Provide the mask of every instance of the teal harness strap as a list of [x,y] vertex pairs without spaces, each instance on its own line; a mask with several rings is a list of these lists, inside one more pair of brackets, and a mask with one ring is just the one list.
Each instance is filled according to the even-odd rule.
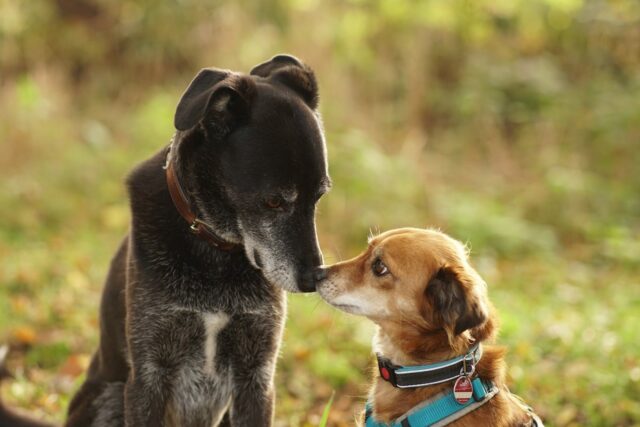
[[451,418],[452,421],[481,406],[493,397],[499,390],[491,381],[486,382],[476,377],[472,382],[473,384],[473,398],[462,405],[455,400],[453,391],[448,392],[434,399],[420,404],[413,408],[407,413],[390,424],[382,423],[373,418],[371,402],[367,402],[366,410],[367,416],[365,427],[428,427]]

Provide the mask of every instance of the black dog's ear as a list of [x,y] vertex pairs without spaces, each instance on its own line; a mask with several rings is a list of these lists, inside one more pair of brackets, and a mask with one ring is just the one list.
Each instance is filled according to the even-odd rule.
[[191,82],[183,94],[177,106],[174,118],[174,125],[176,129],[182,131],[190,129],[198,123],[204,116],[206,108],[214,86],[230,75],[229,71],[222,70],[211,68],[206,69],[202,69]]
[[292,89],[302,97],[309,107],[315,110],[318,105],[318,88],[316,79],[312,70],[298,59],[293,56],[284,54],[280,54],[263,63],[255,66],[249,74],[275,80],[287,86]]
[[479,297],[473,288],[472,278],[450,267],[444,267],[439,269],[429,282],[426,289],[427,296],[431,301],[436,312],[442,318],[446,331],[455,336],[467,330],[480,326],[487,321],[488,317],[486,310],[486,304],[479,300]]
[[306,68],[304,64],[297,58],[291,55],[285,54],[280,54],[271,58],[271,59],[253,67],[249,74],[263,77],[267,77],[271,74],[276,70],[280,69],[287,66],[294,66],[300,68]]
[[192,128],[205,118],[220,127],[229,128],[234,118],[238,118],[242,113],[247,112],[252,92],[252,85],[249,79],[234,74],[229,71],[210,68],[201,70],[188,87],[182,96],[178,104],[174,118],[174,124],[177,130],[185,131]]

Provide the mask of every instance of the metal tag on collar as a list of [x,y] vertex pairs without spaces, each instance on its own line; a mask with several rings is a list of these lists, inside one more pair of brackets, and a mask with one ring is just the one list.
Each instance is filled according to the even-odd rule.
[[475,371],[475,351],[472,352],[463,359],[463,366],[461,369],[460,375],[456,380],[453,387],[454,398],[458,404],[464,405],[472,398],[474,390],[473,382],[471,381],[471,377]]
[[457,379],[454,384],[453,388],[454,398],[457,403],[461,405],[465,404],[472,398],[474,389],[473,384],[469,376],[465,375],[460,375]]

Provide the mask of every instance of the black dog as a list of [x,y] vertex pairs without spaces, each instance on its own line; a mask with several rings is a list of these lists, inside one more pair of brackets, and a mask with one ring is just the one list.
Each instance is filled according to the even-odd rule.
[[176,133],[171,145],[137,167],[127,180],[132,212],[132,229],[114,257],[103,294],[100,319],[101,345],[92,362],[85,382],[70,404],[67,426],[210,426],[220,424],[238,426],[271,426],[274,402],[273,377],[286,309],[285,291],[314,291],[313,272],[322,262],[314,222],[316,201],[329,189],[325,143],[317,109],[317,85],[312,71],[293,56],[279,55],[251,70],[250,76],[216,69],[204,69],[194,78],[179,102],[175,116]]

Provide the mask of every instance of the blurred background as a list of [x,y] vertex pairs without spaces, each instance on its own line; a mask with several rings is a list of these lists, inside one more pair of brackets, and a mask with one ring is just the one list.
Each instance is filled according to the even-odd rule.
[[[640,3],[636,0],[371,0],[157,1],[145,0],[0,0],[0,340],[13,346],[10,367],[17,377],[0,390],[4,399],[45,419],[59,422],[98,342],[97,308],[108,261],[128,227],[129,211],[122,180],[133,166],[166,145],[173,132],[172,117],[179,96],[200,67],[213,66],[244,71],[280,52],[294,53],[314,68],[319,81],[334,190],[321,201],[318,222],[327,263],[345,259],[364,249],[368,232],[406,225],[439,227],[472,247],[472,261],[486,279],[502,320],[501,343],[507,346],[511,389],[528,400],[551,426],[640,426],[640,54]],[[316,296],[290,296],[290,315],[278,371],[277,426],[316,426],[333,391],[329,425],[350,426],[364,403],[370,376],[372,326],[329,308]]]

